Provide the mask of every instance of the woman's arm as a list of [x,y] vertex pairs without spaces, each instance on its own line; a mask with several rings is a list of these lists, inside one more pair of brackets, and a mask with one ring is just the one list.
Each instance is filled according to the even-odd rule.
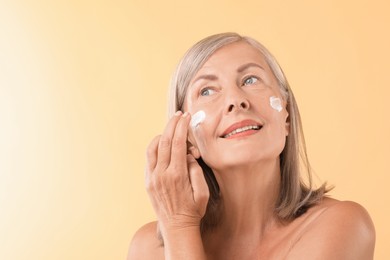
[[290,252],[287,259],[308,259],[325,260],[329,259],[336,260],[373,260],[375,241],[375,231],[373,223],[367,212],[363,207],[356,203],[347,201],[345,202],[339,202],[325,210],[311,225],[295,245]]
[[165,259],[192,259],[201,260],[206,259],[206,255],[204,250],[199,227],[194,226],[181,229],[172,230],[166,233],[166,236],[164,241],[165,253]]
[[176,232],[170,232],[164,241],[165,243],[163,247],[160,239],[158,239],[157,230],[157,222],[152,222],[145,225],[138,230],[131,241],[129,250],[127,260],[145,260],[180,259],[206,259],[203,249],[203,246],[198,228],[190,229],[176,230]]

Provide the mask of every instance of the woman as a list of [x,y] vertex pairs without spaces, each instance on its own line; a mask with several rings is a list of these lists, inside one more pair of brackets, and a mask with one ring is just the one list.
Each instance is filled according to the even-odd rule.
[[[342,202],[325,196],[329,189],[324,185],[317,189],[312,188],[309,164],[307,158],[298,108],[292,92],[281,69],[272,55],[261,44],[250,38],[233,33],[226,33],[207,37],[193,46],[185,55],[179,64],[172,80],[170,110],[171,117],[163,133],[152,141],[147,152],[146,184],[158,221],[145,225],[134,235],[129,252],[128,259],[286,259],[373,259],[375,233],[373,223],[364,208],[354,202]],[[306,172],[308,179],[303,181],[301,172]]]

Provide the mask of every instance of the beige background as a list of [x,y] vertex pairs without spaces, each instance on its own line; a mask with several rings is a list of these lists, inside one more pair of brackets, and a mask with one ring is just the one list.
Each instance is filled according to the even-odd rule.
[[376,259],[389,259],[390,255],[389,169],[390,128],[388,99],[390,92],[390,21],[388,1],[281,1],[250,0],[232,1],[57,1],[0,1],[0,259],[124,259],[132,236],[138,227],[155,218],[143,185],[144,151],[151,138],[160,133],[166,121],[166,93],[170,75],[183,52],[200,38],[219,32],[234,31],[257,38],[273,52],[286,72],[301,109],[310,159],[319,178],[337,186],[331,196],[344,200],[354,200],[366,207],[375,222],[377,233]]

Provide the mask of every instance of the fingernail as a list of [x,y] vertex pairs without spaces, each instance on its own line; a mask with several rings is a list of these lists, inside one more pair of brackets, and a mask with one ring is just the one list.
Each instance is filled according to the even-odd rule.
[[184,118],[188,116],[189,114],[190,113],[186,112],[181,116]]
[[176,116],[180,116],[182,113],[183,112],[179,110],[177,111],[176,111],[174,115]]

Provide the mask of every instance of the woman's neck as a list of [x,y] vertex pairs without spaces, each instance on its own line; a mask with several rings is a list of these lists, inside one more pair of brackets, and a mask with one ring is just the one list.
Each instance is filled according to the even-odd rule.
[[225,236],[233,237],[238,234],[241,236],[245,235],[257,237],[257,239],[261,238],[267,229],[275,224],[277,219],[275,212],[275,208],[279,193],[280,187],[280,171],[279,160],[273,160],[254,165],[248,165],[241,167],[230,168],[223,171],[214,171],[216,177],[220,188],[222,203],[221,221],[218,226],[219,231]]

